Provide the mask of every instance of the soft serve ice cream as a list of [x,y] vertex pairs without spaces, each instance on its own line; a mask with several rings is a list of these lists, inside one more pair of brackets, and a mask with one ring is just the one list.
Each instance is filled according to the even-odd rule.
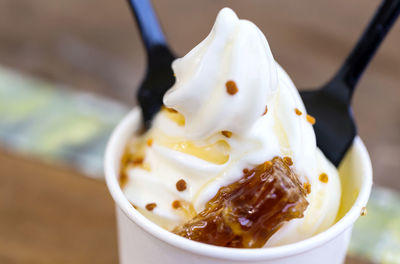
[[185,56],[175,61],[172,65],[177,81],[164,97],[165,108],[157,114],[150,129],[142,135],[136,135],[128,145],[123,162],[121,185],[126,196],[136,209],[157,224],[169,230],[185,223],[204,209],[208,201],[213,198],[221,187],[226,186],[240,179],[244,172],[276,157],[281,157],[290,163],[291,167],[308,194],[307,199],[309,204],[302,218],[285,222],[264,246],[275,246],[302,240],[326,229],[334,223],[339,208],[341,193],[339,177],[336,168],[328,161],[317,147],[312,125],[315,121],[306,111],[296,88],[286,73],[274,59],[265,36],[254,24],[246,20],[239,20],[232,10],[224,8],[220,12],[210,33],[206,38]]

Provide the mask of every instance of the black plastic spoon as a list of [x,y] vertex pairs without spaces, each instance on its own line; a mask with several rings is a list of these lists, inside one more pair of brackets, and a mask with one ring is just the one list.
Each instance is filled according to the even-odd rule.
[[400,9],[400,0],[384,0],[376,12],[372,20],[363,34],[355,47],[345,61],[345,63],[328,83],[318,90],[301,92],[300,94],[308,112],[316,118],[316,122],[314,126],[318,146],[327,157],[335,166],[339,165],[345,154],[350,147],[357,133],[351,107],[351,100],[356,84],[379,46],[398,16]]
[[165,38],[159,23],[149,0],[127,0],[134,14],[146,49],[147,57],[147,71],[138,91],[138,100],[142,111],[145,128],[148,128],[154,115],[159,111],[162,104],[162,98],[166,91],[174,84],[175,80],[171,66],[171,64],[175,57],[167,45]]
[[[315,117],[317,121],[314,127],[317,139],[317,145],[334,165],[338,166],[344,155],[352,143],[356,134],[356,129],[350,105],[353,92],[356,84],[375,52],[399,14],[400,6],[400,0],[384,0],[356,46],[332,80],[318,90],[301,92],[301,96],[309,113]],[[148,56],[148,67],[146,76],[139,89],[138,97],[146,127],[148,127],[154,114],[162,107],[162,98],[164,94],[172,85],[174,81],[171,65],[174,57],[169,49],[159,24],[152,8],[149,0],[128,0],[137,21]]]

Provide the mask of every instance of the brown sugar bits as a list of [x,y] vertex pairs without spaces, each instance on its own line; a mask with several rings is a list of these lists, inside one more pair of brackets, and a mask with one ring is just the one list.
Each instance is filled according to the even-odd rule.
[[147,145],[147,146],[151,147],[153,143],[153,139],[151,138],[150,138],[146,141]]
[[176,182],[176,186],[177,190],[181,192],[185,190],[186,190],[187,186],[187,184],[185,180],[181,179],[180,180]]
[[263,115],[267,114],[268,110],[268,106],[266,104],[265,109]]
[[295,108],[295,113],[299,116],[303,115],[302,114],[302,112],[297,108]]
[[230,80],[226,82],[225,87],[226,85],[226,90],[228,94],[233,95],[237,93],[238,91],[238,90],[237,86],[235,82],[231,80]]
[[283,158],[283,159],[285,163],[289,166],[293,165],[293,161],[290,157],[286,156]]
[[232,136],[232,132],[224,130],[220,132],[222,133],[221,134],[226,137],[229,138]]
[[308,114],[307,114],[306,118],[309,123],[313,125],[316,123],[316,119],[312,116]]
[[366,216],[367,214],[367,209],[364,205],[364,207],[362,207],[360,214],[360,216]]
[[173,200],[172,207],[174,209],[179,209],[181,206],[181,202],[177,200],[175,200],[174,202]]
[[155,203],[148,203],[150,204],[146,204],[145,208],[149,211],[151,211],[158,205]]
[[328,175],[325,173],[321,173],[319,176],[319,180],[323,183],[327,183],[328,181]]

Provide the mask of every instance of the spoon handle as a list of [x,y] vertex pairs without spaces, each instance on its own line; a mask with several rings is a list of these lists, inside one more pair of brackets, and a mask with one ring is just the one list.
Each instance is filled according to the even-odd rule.
[[148,56],[151,57],[155,49],[162,46],[167,47],[166,40],[164,34],[158,21],[153,8],[149,0],[128,0],[128,2],[134,15],[141,34],[142,39],[144,43]]
[[[351,99],[353,92],[357,82],[381,43],[394,23],[400,12],[400,0],[383,0],[377,11],[355,47],[347,58],[344,64],[337,73],[331,82],[335,83],[340,82],[341,84],[339,87],[343,87],[347,91],[343,91],[345,100],[349,103]],[[338,87],[337,85],[328,85],[328,87]],[[338,93],[338,90],[332,92]]]

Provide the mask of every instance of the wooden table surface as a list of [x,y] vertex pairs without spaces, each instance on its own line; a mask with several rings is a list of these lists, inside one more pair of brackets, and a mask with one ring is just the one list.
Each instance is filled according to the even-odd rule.
[[[0,0],[0,64],[5,65],[44,79],[67,84],[74,88],[98,93],[131,104],[134,100],[134,90],[143,75],[145,59],[142,46],[125,1],[85,0],[56,1],[51,0]],[[117,251],[113,203],[103,182],[86,178],[71,169],[44,164],[31,157],[23,157],[0,150],[0,263],[117,263]],[[269,0],[204,0],[200,1],[184,0],[153,0],[165,28],[166,33],[175,52],[180,55],[185,54],[208,33],[218,10],[225,5],[235,9],[241,18],[247,18],[255,22],[267,36],[275,57],[289,73],[298,87],[315,87],[327,80],[340,65],[378,4],[378,0],[327,1],[307,0]],[[354,99],[354,109],[360,132],[370,152],[373,163],[376,183],[400,190],[399,170],[400,164],[397,160],[400,155],[400,51],[400,25],[397,23],[363,77]],[[355,259],[348,259],[345,263],[368,263]]]

